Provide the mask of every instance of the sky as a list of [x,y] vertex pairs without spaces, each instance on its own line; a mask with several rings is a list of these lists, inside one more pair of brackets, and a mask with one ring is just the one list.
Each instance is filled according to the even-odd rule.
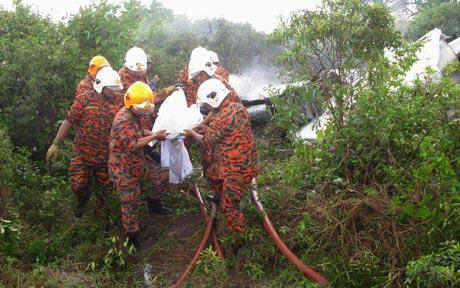
[[[228,0],[224,1],[214,0],[158,0],[167,8],[173,10],[175,14],[182,14],[193,20],[208,18],[222,17],[228,20],[235,22],[244,23],[248,22],[258,31],[269,33],[278,25],[280,14],[284,17],[288,16],[291,11],[302,9],[313,9],[322,2],[319,0],[258,0]],[[58,20],[64,17],[77,12],[80,6],[84,6],[98,1],[92,0],[62,0],[58,1],[54,0],[23,0],[23,3],[32,6],[33,9],[38,11],[45,15],[49,15],[54,19]],[[0,0],[0,6],[6,9],[13,9],[12,0]],[[151,2],[148,0],[141,0],[142,3],[147,4]],[[116,3],[123,2],[120,0],[108,0]]]

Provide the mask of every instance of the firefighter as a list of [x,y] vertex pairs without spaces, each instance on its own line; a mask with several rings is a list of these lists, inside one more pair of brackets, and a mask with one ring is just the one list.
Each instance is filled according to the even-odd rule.
[[226,85],[228,89],[233,90],[229,83],[229,73],[224,68],[219,65],[214,64],[214,62],[219,61],[216,53],[199,46],[192,51],[189,63],[187,68],[185,68],[179,72],[179,82],[185,87],[184,90],[186,95],[187,105],[189,106],[196,103],[197,91],[199,86],[205,81],[213,77],[220,80]]
[[227,70],[220,65],[219,57],[218,56],[216,52],[209,50],[209,54],[212,62],[217,68],[215,74],[216,75],[218,75],[223,79],[228,82],[229,82],[229,74]]
[[67,117],[61,125],[53,142],[47,152],[46,158],[48,162],[57,160],[60,145],[69,132],[72,127],[75,127],[76,133],[72,147],[73,153],[70,164],[69,169],[72,190],[75,194],[77,199],[77,207],[75,211],[75,217],[80,218],[84,213],[86,205],[90,197],[89,190],[89,184],[91,176],[102,186],[102,190],[98,196],[96,203],[96,214],[98,215],[104,206],[108,194],[112,191],[113,185],[109,178],[107,167],[110,130],[111,129],[113,120],[116,114],[123,105],[123,101],[115,95],[115,91],[123,89],[118,73],[110,67],[103,67],[96,75],[93,85],[93,89],[81,94],[77,95],[68,113]]
[[[216,75],[217,71],[224,72],[228,74],[225,69],[219,70],[217,66],[212,62],[216,62],[215,56],[211,54],[208,50],[202,47],[197,47],[192,51],[190,60],[187,71],[188,75],[187,74],[188,79],[185,90],[187,103],[189,105],[196,103],[198,87],[204,82],[209,79],[216,79],[224,83],[227,89],[233,91],[233,89],[225,79],[224,80],[225,75]],[[207,178],[207,169],[209,168],[211,159],[210,150],[202,149],[201,161],[204,178]],[[213,109],[210,112],[200,125],[195,128],[194,130],[199,133],[204,133],[204,128],[208,125],[210,120],[213,116]],[[237,93],[231,93],[228,95],[229,101],[240,103]]]
[[219,79],[210,79],[201,84],[198,90],[198,103],[208,107],[213,113],[209,123],[203,134],[190,130],[185,130],[185,135],[197,141],[211,155],[210,164],[206,174],[208,182],[217,199],[225,217],[230,231],[240,233],[244,232],[244,216],[240,208],[241,195],[249,188],[252,179],[259,174],[258,154],[254,142],[249,115],[247,111],[240,102],[231,101],[231,97],[237,97],[236,92],[229,90]]
[[[134,83],[138,81],[148,84],[150,86],[148,79],[148,75],[149,69],[152,69],[151,64],[152,64],[150,56],[146,54],[144,50],[138,47],[132,47],[126,53],[124,66],[119,70],[119,74],[124,87],[124,89],[121,94],[123,96],[128,88]],[[156,104],[162,101],[174,91],[178,88],[175,86],[170,86],[161,89],[157,89],[158,92],[154,92],[154,100]],[[140,118],[142,129],[148,130],[152,130],[155,119],[157,115],[156,111],[148,115],[141,115]],[[158,162],[161,161],[158,153],[149,146],[145,146],[144,151],[148,156]],[[159,80],[159,78],[156,74],[153,79]]]
[[153,113],[154,107],[154,94],[146,83],[138,81],[129,87],[124,96],[124,106],[115,116],[110,137],[109,156],[108,164],[110,177],[113,182],[121,200],[122,223],[129,240],[135,247],[139,246],[138,236],[139,226],[138,214],[141,191],[141,184],[149,184],[147,201],[149,213],[169,213],[170,209],[161,204],[161,197],[167,188],[169,179],[168,173],[157,163],[145,156],[143,148],[154,139],[164,140],[167,135],[164,130],[155,133],[142,129],[141,117]]
[[93,82],[96,75],[99,70],[104,67],[110,67],[110,63],[108,62],[106,58],[100,55],[96,55],[98,56],[95,56],[90,60],[88,68],[86,77],[80,81],[76,88],[76,97],[79,95],[87,92],[93,90]]
[[[119,74],[125,90],[122,92],[125,92],[131,85],[137,81],[140,81],[144,83],[149,84],[147,75],[148,61],[148,57],[144,50],[138,47],[133,47],[128,50],[125,57],[125,63],[123,67],[119,70]],[[169,86],[162,89],[158,89],[158,92],[155,92],[155,102],[159,102],[162,101],[174,91],[177,89],[176,86]],[[157,77],[154,79],[159,79],[157,75]]]

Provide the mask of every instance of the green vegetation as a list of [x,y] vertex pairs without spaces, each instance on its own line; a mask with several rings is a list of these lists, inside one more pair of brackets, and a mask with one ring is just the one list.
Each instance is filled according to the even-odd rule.
[[[458,239],[459,231],[459,134],[458,109],[460,101],[459,86],[446,78],[436,83],[428,79],[406,86],[401,81],[401,77],[413,62],[417,45],[402,42],[385,13],[385,7],[378,5],[364,5],[359,2],[324,1],[325,9],[318,13],[292,14],[290,21],[276,31],[272,39],[290,48],[280,56],[283,62],[296,79],[316,79],[312,76],[332,70],[338,71],[336,79],[311,82],[304,94],[312,96],[319,94],[326,99],[324,106],[331,111],[331,123],[314,146],[293,142],[293,157],[276,164],[281,174],[269,189],[292,189],[292,197],[302,200],[281,209],[288,211],[303,211],[305,223],[298,222],[307,231],[308,239],[301,250],[311,259],[319,257],[334,287],[380,287],[404,282],[404,270],[408,262],[422,255],[430,255],[434,245],[445,241]],[[405,284],[433,287],[439,283],[455,283],[433,272],[433,279],[418,279],[414,272],[423,269],[425,259],[409,263],[411,274]],[[278,99],[275,103],[279,124],[286,129],[293,129],[284,120],[294,114],[284,102]],[[383,56],[383,47],[391,48],[398,55],[396,62],[391,64]],[[447,259],[437,270],[455,268],[455,258]],[[374,12],[381,16],[374,26],[366,16]],[[367,45],[363,52],[357,52],[363,45],[361,41]],[[302,63],[298,69],[293,69],[292,64]],[[376,34],[380,35],[378,41],[371,40]],[[365,27],[366,34],[361,34],[361,27]],[[275,175],[266,175],[266,182]],[[451,272],[453,279],[459,275]]]
[[[258,180],[260,197],[280,235],[299,257],[329,279],[332,287],[457,287],[460,283],[459,265],[460,261],[460,86],[446,77],[436,82],[429,78],[405,86],[401,78],[413,62],[418,45],[404,40],[387,8],[380,4],[366,4],[362,1],[325,0],[322,9],[315,12],[301,11],[291,14],[269,38],[273,45],[267,48],[264,35],[256,32],[249,26],[216,19],[191,22],[177,16],[154,1],[147,8],[136,1],[127,1],[121,7],[104,2],[83,8],[66,23],[55,23],[17,2],[15,11],[0,11],[0,155],[0,287],[169,287],[189,261],[200,239],[203,227],[196,202],[187,195],[188,186],[196,182],[205,190],[202,179],[192,179],[182,187],[173,187],[164,200],[175,209],[175,215],[149,219],[144,203],[141,208],[142,248],[135,252],[126,243],[119,222],[120,213],[117,195],[111,195],[106,216],[95,218],[92,199],[87,215],[77,221],[72,213],[74,200],[67,178],[67,165],[70,158],[70,141],[65,142],[60,161],[50,168],[43,164],[44,153],[74,96],[74,87],[84,75],[89,58],[99,53],[106,56],[116,69],[121,67],[126,50],[135,44],[143,48],[153,57],[155,74],[160,76],[162,85],[173,84],[194,47],[201,45],[220,53],[222,65],[237,73],[254,60],[269,62],[275,51],[280,51],[279,63],[283,76],[292,81],[305,81],[305,87],[291,87],[281,96],[274,98],[275,123],[255,129],[263,170]],[[227,256],[224,262],[210,249],[206,250],[184,287],[244,287],[317,287],[278,252],[260,225],[261,216],[247,198],[242,203],[248,223],[242,240],[246,245],[234,255],[230,253],[232,235],[219,238]],[[331,123],[315,144],[303,143],[294,137],[301,104],[312,100],[323,110],[331,111]],[[414,21],[414,28],[430,29],[424,12],[448,4],[424,5]],[[391,64],[383,55],[384,47],[397,55]],[[450,74],[459,70],[458,62],[447,69]],[[443,17],[428,17],[450,26]]]
[[421,6],[420,11],[411,22],[407,34],[408,38],[415,40],[421,37],[429,31],[435,28],[439,28],[445,34],[449,36],[454,35],[459,35],[460,29],[460,3],[457,1],[432,1],[435,3],[429,3]]

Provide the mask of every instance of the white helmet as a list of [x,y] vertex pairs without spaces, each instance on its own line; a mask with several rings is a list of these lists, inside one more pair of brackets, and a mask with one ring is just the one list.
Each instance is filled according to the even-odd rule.
[[99,93],[101,93],[104,86],[113,90],[122,90],[123,86],[121,82],[119,74],[114,70],[110,67],[102,67],[98,72],[93,83],[93,88]]
[[219,58],[216,52],[209,50],[209,55],[211,59],[212,62],[217,65],[219,62]]
[[191,54],[190,61],[188,67],[188,78],[189,80],[193,78],[197,75],[202,71],[206,72],[209,76],[213,76],[217,68],[216,65],[213,64],[208,50],[200,46],[194,49]]
[[147,56],[143,49],[142,49],[138,47],[133,47],[127,51],[125,58],[125,66],[131,70],[134,71],[145,71],[147,67]]
[[202,83],[198,89],[197,94],[197,104],[202,103],[208,103],[211,107],[215,108],[219,107],[222,102],[227,96],[231,92],[226,87],[221,81],[217,79],[211,78]]

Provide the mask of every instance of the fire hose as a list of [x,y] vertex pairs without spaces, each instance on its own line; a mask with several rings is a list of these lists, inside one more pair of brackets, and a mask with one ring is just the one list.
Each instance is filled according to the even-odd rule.
[[323,287],[328,283],[327,279],[303,263],[287,246],[279,236],[270,220],[258,198],[257,189],[257,184],[254,178],[252,182],[251,196],[252,200],[256,206],[258,210],[262,213],[263,217],[263,225],[266,231],[269,235],[279,250],[287,259],[290,262],[294,265],[300,270],[308,277],[312,280],[316,281]]
[[[258,198],[256,181],[254,178],[251,186],[251,198],[254,203],[263,216],[263,226],[280,252],[286,257],[286,259],[299,269],[306,276],[312,280],[318,282],[322,287],[326,286],[328,282],[327,279],[303,263],[287,246],[277,233],[275,229]],[[188,276],[197,262],[203,250],[207,244],[210,238],[218,256],[223,260],[223,254],[214,231],[213,229],[213,225],[216,212],[216,204],[211,202],[211,214],[208,216],[206,208],[204,204],[199,190],[197,186],[195,186],[195,194],[200,205],[201,212],[207,224],[203,237],[191,261],[185,270],[176,282],[173,287],[178,288]]]
[[[209,220],[209,216],[206,207],[204,203],[199,189],[197,185],[195,184],[194,188],[194,192],[197,199],[198,199],[201,213],[206,224]],[[212,229],[211,232],[210,236],[211,242],[216,252],[217,256],[223,260],[224,259],[224,255],[219,243],[214,229]]]
[[201,254],[201,253],[207,244],[209,240],[213,226],[215,216],[216,212],[216,205],[213,203],[211,203],[211,212],[207,222],[207,224],[202,240],[199,245],[196,251],[194,256],[189,264],[185,270],[181,275],[174,285],[173,287],[178,288],[187,277],[188,275],[192,270],[194,266],[197,262]]

